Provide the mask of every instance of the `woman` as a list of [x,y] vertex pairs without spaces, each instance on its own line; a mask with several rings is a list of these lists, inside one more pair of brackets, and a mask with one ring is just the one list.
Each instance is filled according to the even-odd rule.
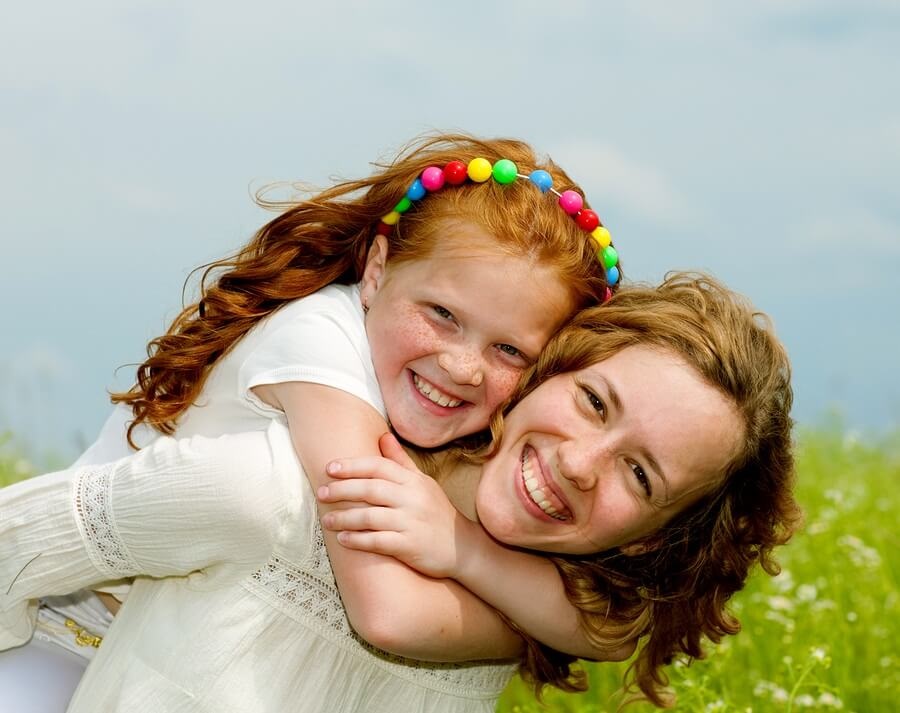
[[[767,326],[756,323],[752,309],[715,283],[681,276],[656,289],[625,290],[602,310],[589,310],[555,340],[520,391],[522,410],[510,409],[506,434],[479,469],[466,464],[446,480],[464,511],[474,509],[490,533],[511,546],[546,547],[572,555],[554,560],[589,631],[604,644],[649,634],[637,667],[638,684],[649,696],[657,695],[661,664],[679,649],[698,656],[700,636],[718,637],[735,629],[722,608],[757,559],[771,569],[770,550],[789,535],[795,511],[790,492],[789,390],[787,357]],[[4,512],[3,577],[12,583],[2,602],[4,633],[27,628],[28,598],[75,589],[118,576],[149,575],[166,579],[139,579],[72,702],[72,710],[291,710],[471,710],[477,699],[488,711],[511,669],[491,664],[434,665],[396,660],[355,639],[342,614],[317,527],[314,504],[282,429],[185,445],[166,440],[108,468],[77,473],[74,514],[67,488],[74,475],[65,472],[13,487]],[[542,503],[522,497],[526,472],[551,450],[572,484],[554,517]],[[474,641],[469,651],[448,651],[448,658],[505,658],[521,652],[517,638],[495,629],[470,631],[462,616],[457,639]],[[536,681],[564,681],[567,663],[530,647],[526,665]],[[559,434],[544,433],[541,418],[555,394],[576,411]],[[30,543],[37,514],[71,524],[67,534],[53,527],[57,542]],[[694,448],[686,451],[667,427],[688,410]],[[130,540],[129,517],[158,523],[155,536]],[[199,526],[184,527],[184,521],[207,506],[220,516]],[[185,476],[197,466],[216,470],[217,491],[204,486],[203,473]],[[656,402],[640,385],[663,370],[668,378],[658,385]],[[613,529],[603,526],[608,513],[626,512]],[[607,450],[592,451],[591,432]],[[616,496],[606,509],[605,492]]]

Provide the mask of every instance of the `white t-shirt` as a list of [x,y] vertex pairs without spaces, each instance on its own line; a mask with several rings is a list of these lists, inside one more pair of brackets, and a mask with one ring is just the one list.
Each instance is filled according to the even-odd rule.
[[115,619],[71,703],[69,713],[197,711],[302,711],[306,712],[415,710],[442,713],[491,710],[515,666],[501,663],[434,664],[407,660],[378,651],[358,638],[347,623],[327,557],[311,488],[294,453],[282,413],[257,400],[249,389],[256,385],[298,379],[331,385],[358,396],[383,413],[371,363],[356,288],[334,286],[287,306],[249,332],[215,367],[199,398],[179,423],[178,439],[160,438],[134,456],[108,465],[77,468],[36,478],[0,491],[0,582],[12,583],[8,592],[0,588],[0,649],[28,640],[33,624],[36,597],[67,592],[124,577],[137,576],[127,601]]

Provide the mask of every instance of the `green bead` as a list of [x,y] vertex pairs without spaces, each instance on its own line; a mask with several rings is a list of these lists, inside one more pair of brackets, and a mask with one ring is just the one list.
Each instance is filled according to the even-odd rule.
[[493,165],[493,177],[496,182],[502,184],[509,184],[516,180],[518,171],[515,163],[508,159],[500,159]]
[[411,206],[411,200],[407,197],[403,197],[393,209],[393,211],[399,213],[403,213],[407,211]]
[[618,261],[618,255],[616,249],[611,245],[602,249],[601,254],[603,262],[605,268],[609,269],[617,265]]

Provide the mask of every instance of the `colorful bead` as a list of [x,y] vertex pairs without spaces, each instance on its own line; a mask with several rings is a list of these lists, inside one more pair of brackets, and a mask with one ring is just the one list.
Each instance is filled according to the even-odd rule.
[[568,215],[575,215],[583,206],[583,199],[580,194],[572,190],[566,190],[559,196],[559,204]]
[[581,229],[587,232],[591,232],[599,226],[599,218],[593,210],[587,209],[581,209],[575,216],[576,222]]
[[529,180],[540,189],[543,194],[549,191],[552,186],[552,176],[545,170],[538,169],[532,172],[529,176]]
[[465,182],[467,175],[467,165],[460,161],[451,161],[445,166],[443,170],[445,181],[451,185],[460,185]]
[[[498,184],[505,185],[511,184],[518,178],[527,178],[518,173],[518,168],[514,162],[508,159],[500,159],[494,164],[482,157],[476,157],[466,164],[461,161],[450,161],[443,168],[428,166],[413,182],[402,199],[394,206],[393,210],[382,218],[376,229],[378,235],[389,236],[403,213],[410,209],[413,202],[420,200],[429,192],[438,191],[446,184],[457,186],[465,183],[467,178],[477,183],[482,183],[493,177]],[[560,207],[573,218],[580,229],[588,233],[597,246],[597,258],[606,271],[607,285],[604,294],[604,302],[612,297],[612,287],[618,283],[620,275],[617,250],[612,246],[610,233],[601,223],[595,211],[584,207],[584,200],[581,194],[574,190],[566,190],[561,194],[552,188],[553,180],[549,172],[537,168],[526,177],[543,193],[552,192],[557,196]]]
[[591,236],[597,243],[600,249],[607,247],[611,244],[611,236],[608,230],[603,226],[599,226],[591,232]]
[[491,164],[487,159],[481,158],[475,158],[468,163],[467,174],[471,180],[477,183],[485,182],[492,174],[492,168]]
[[406,193],[406,197],[413,201],[419,200],[425,196],[426,190],[419,178],[416,178]]
[[493,177],[496,182],[503,185],[509,184],[515,181],[518,175],[518,170],[516,164],[512,161],[508,159],[500,159],[494,164],[492,172]]
[[602,249],[601,256],[603,263],[606,268],[612,268],[618,264],[618,255],[616,249],[611,245]]
[[438,191],[443,185],[445,180],[443,170],[435,166],[432,166],[425,169],[421,175],[421,179],[422,185],[430,192]]
[[406,212],[410,208],[412,204],[411,200],[406,196],[399,201],[393,209],[393,211],[401,214]]

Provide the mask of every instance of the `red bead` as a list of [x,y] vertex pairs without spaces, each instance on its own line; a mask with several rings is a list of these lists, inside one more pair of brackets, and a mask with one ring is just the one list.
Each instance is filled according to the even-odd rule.
[[613,294],[611,288],[607,287],[606,286],[603,301],[604,303],[608,301],[612,298]]
[[452,185],[460,185],[466,181],[467,177],[467,166],[463,162],[457,161],[451,161],[445,166],[443,170],[445,181]]
[[598,215],[593,211],[589,209],[582,209],[576,214],[575,218],[576,222],[581,229],[587,232],[592,231],[599,226],[600,223]]
[[380,222],[376,229],[377,234],[384,236],[390,236],[393,231],[393,226]]

